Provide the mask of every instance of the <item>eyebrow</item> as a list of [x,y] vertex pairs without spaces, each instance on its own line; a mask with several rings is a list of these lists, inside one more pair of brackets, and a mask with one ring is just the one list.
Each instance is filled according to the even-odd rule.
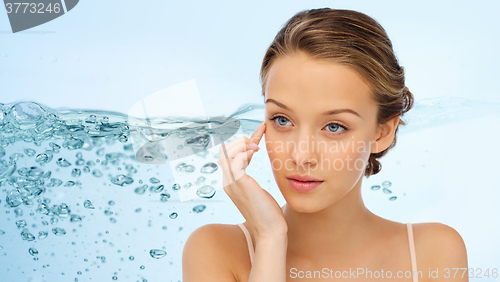
[[[346,113],[351,113],[361,118],[362,118],[357,112],[351,109],[337,109],[333,110],[330,110],[322,113],[321,115],[325,116],[338,114],[341,113],[348,112]],[[293,112],[290,108],[279,102],[273,99],[270,98],[266,100],[265,103],[271,102],[284,109]]]

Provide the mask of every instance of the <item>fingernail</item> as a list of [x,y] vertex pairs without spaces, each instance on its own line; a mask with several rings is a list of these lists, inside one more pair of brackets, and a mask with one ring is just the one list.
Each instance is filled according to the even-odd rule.
[[257,145],[254,143],[250,143],[249,145],[255,148],[259,148],[258,145]]
[[261,127],[263,126],[265,122],[264,121],[258,126]]

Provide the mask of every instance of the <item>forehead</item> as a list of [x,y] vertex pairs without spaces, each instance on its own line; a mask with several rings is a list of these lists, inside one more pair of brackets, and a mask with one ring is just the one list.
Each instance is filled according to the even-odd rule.
[[349,107],[359,111],[368,110],[376,105],[371,98],[371,90],[370,86],[353,68],[337,63],[324,60],[314,60],[301,52],[295,55],[279,57],[275,60],[269,71],[266,83],[265,94],[265,99],[272,98],[291,106],[293,108],[300,107],[304,107],[329,110],[329,109],[342,107]]

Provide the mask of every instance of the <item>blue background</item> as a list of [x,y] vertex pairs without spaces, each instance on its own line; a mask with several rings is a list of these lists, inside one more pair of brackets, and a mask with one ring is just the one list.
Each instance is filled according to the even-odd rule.
[[[401,64],[406,68],[407,85],[420,105],[435,106],[434,99],[450,96],[463,100],[467,119],[454,113],[439,121],[427,118],[425,128],[402,129],[398,144],[383,160],[384,169],[362,185],[367,187],[389,179],[408,195],[409,201],[397,201],[389,206],[387,201],[365,189],[367,207],[382,216],[403,222],[442,222],[454,227],[464,238],[469,253],[469,268],[500,268],[499,217],[498,201],[500,194],[498,139],[500,135],[499,111],[476,115],[488,105],[499,105],[500,97],[497,83],[500,43],[499,1],[250,1],[240,3],[233,1],[149,1],[83,0],[69,13],[50,22],[16,34],[12,34],[6,13],[0,13],[0,104],[32,99],[52,108],[64,107],[125,112],[144,97],[166,87],[192,79],[196,80],[207,116],[232,114],[243,103],[262,103],[259,80],[259,70],[264,53],[282,24],[294,14],[303,9],[326,7],[358,10],[375,18],[387,31]],[[238,223],[244,220],[229,200],[213,209],[212,217],[180,218],[184,231],[176,240],[172,240],[168,259],[173,270],[163,274],[160,263],[148,269],[149,281],[181,281],[180,250],[190,232],[199,226],[211,222]],[[94,272],[86,275],[94,280],[111,279],[109,273]],[[5,250],[0,255],[0,266],[14,255]],[[29,262],[17,269],[29,272],[35,267]],[[72,278],[76,274],[68,270],[73,275],[62,279],[58,272],[53,275],[62,281]],[[415,121],[425,115],[415,107]],[[278,190],[274,187],[273,195],[283,204]],[[130,225],[139,227],[141,222],[131,219]],[[44,281],[42,277],[34,275],[33,281]],[[266,179],[273,179],[270,173],[261,176]]]

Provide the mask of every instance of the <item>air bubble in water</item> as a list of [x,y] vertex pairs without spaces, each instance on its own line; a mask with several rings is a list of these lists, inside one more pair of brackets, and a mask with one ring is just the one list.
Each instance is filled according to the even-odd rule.
[[48,232],[44,231],[39,231],[38,237],[39,239],[43,239],[47,237],[48,236]]
[[[167,253],[165,251],[158,249],[151,249],[150,251],[150,255],[152,258],[159,259],[165,256],[166,256]],[[142,270],[142,265],[141,268]]]
[[67,217],[70,213],[71,212],[69,206],[66,205],[68,204],[62,203],[61,203],[58,208],[58,213],[59,217]]
[[21,191],[18,189],[14,189],[9,192],[6,198],[6,200],[7,204],[11,207],[16,207],[20,205],[23,202],[21,198]]
[[68,139],[63,142],[62,146],[67,149],[70,150],[76,150],[82,148],[84,144],[84,141],[81,140],[73,137],[69,137]]
[[23,228],[27,226],[27,224],[25,220],[20,220],[16,221],[16,224],[18,228]]
[[192,165],[186,165],[185,167],[184,165],[183,171],[187,173],[191,173],[195,171],[195,167]]
[[38,254],[38,250],[32,247],[32,248],[29,249],[29,254],[33,256],[37,255]]
[[166,193],[162,193],[161,195],[161,199],[159,199],[163,202],[169,201],[167,200],[170,198],[170,194]]
[[207,134],[203,134],[205,135],[201,135],[190,138],[185,141],[185,146],[188,146],[201,149],[205,149],[208,145],[210,142],[210,136]]
[[152,177],[148,180],[153,184],[157,184],[161,181],[160,180],[154,177]]
[[196,213],[200,213],[204,211],[206,207],[205,205],[198,205],[194,207],[193,206],[193,211]]
[[179,184],[175,183],[172,187],[173,191],[178,191],[182,188],[181,187]]
[[213,173],[218,169],[218,165],[212,162],[211,162],[204,164],[200,170],[201,174],[202,173],[210,174]]
[[385,188],[387,188],[391,186],[393,184],[389,181],[384,181],[383,183],[382,181],[382,186]]
[[[25,172],[21,175],[23,175],[29,178],[27,179],[34,180],[38,180],[43,177],[44,173],[44,172],[41,168],[34,166],[31,167],[27,168],[24,170],[22,171]],[[21,169],[20,171],[19,169],[18,173],[21,174]]]
[[14,211],[14,212],[16,215],[16,217],[19,217],[23,215],[23,213],[22,209],[18,208],[17,207]]
[[82,220],[80,216],[75,214],[71,214],[70,221],[71,222],[80,222]]
[[373,185],[373,187],[372,185],[370,189],[375,191],[380,189],[382,187],[378,185]]
[[383,192],[386,194],[388,194],[392,193],[392,191],[386,188],[383,188]]
[[50,181],[51,182],[45,185],[48,187],[57,187],[61,185],[62,184],[62,180],[53,178],[51,178]]
[[36,162],[42,164],[47,163],[51,161],[53,157],[53,152],[50,150],[46,150],[45,152],[37,155],[35,159]]
[[110,178],[110,180],[113,184],[121,186],[127,185],[133,183],[133,179],[125,175],[121,174],[120,175],[113,177]]
[[102,172],[98,169],[94,169],[92,173],[93,176],[96,177],[101,177],[103,176]]
[[52,149],[54,152],[58,153],[60,151],[61,147],[61,146],[53,142],[50,142],[49,145]]
[[179,215],[175,212],[172,213],[168,216],[172,219],[176,219],[178,216]]
[[31,157],[35,156],[36,152],[35,150],[31,149],[27,148],[29,149],[24,149],[25,154],[30,157]]
[[21,232],[21,236],[22,240],[28,241],[32,241],[35,240],[35,236],[28,231],[28,229],[24,229],[22,233]]
[[140,195],[145,193],[146,189],[147,189],[147,185],[145,185],[137,187],[134,191],[135,193]]
[[66,234],[66,232],[63,228],[55,227],[57,228],[53,228],[52,231],[55,235],[60,236],[62,236]]
[[7,180],[8,178],[12,176],[17,167],[16,162],[10,161],[8,165],[4,162],[3,165],[1,162],[0,165],[0,184],[1,184]]
[[101,156],[103,156],[105,151],[105,149],[103,148],[101,148],[96,151],[96,155]]
[[84,203],[84,207],[87,209],[95,209],[93,205],[90,200],[85,200]]
[[50,219],[50,223],[53,225],[57,224],[58,222],[58,218],[57,217],[53,217]]
[[71,166],[71,163],[64,158],[60,157],[62,158],[59,158],[56,162],[57,165],[61,167],[67,167]]
[[51,176],[51,171],[48,171],[48,172],[44,174],[42,178],[45,180],[48,180]]
[[77,177],[81,176],[81,170],[77,168],[74,168],[71,173],[72,178],[73,177]]
[[164,188],[164,185],[160,185],[156,186],[151,186],[150,189],[151,192],[158,193],[162,192]]
[[198,188],[196,193],[199,197],[204,198],[210,199],[211,198],[215,195],[216,191],[212,186],[208,185],[201,186],[203,187]]
[[195,184],[199,184],[205,181],[207,179],[205,177],[201,176],[199,177],[198,178]]
[[393,196],[388,199],[391,201],[393,201],[397,199],[397,197],[395,196]]
[[177,164],[175,168],[177,171],[182,172],[190,173],[194,172],[195,168],[193,165],[189,165],[183,162],[182,162],[178,164]]

